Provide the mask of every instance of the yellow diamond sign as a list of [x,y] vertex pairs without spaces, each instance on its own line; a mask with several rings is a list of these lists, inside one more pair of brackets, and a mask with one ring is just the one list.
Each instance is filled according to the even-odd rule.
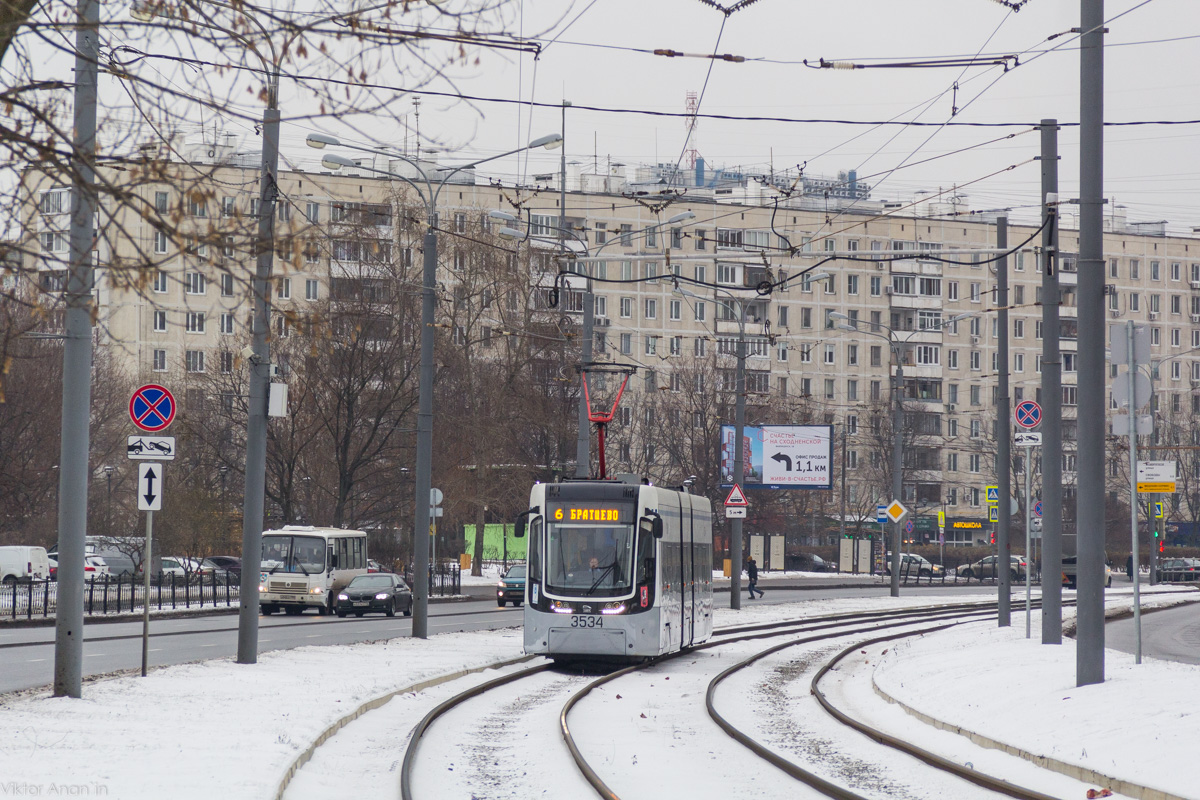
[[908,514],[908,509],[898,500],[894,500],[886,509],[886,513],[889,519],[894,523],[899,523],[902,518]]

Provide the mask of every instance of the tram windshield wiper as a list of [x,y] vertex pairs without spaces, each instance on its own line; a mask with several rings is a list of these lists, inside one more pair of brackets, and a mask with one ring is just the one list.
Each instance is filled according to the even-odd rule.
[[617,566],[617,562],[615,561],[603,568],[600,575],[591,586],[586,593],[589,595],[593,594],[600,584]]

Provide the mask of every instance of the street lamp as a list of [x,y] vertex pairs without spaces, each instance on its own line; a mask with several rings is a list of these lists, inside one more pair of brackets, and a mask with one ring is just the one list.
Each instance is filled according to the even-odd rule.
[[[739,332],[736,351],[735,394],[734,469],[733,483],[744,490],[744,452],[743,443],[745,419],[745,369],[746,351],[745,328],[745,308],[750,299],[739,297],[720,287],[713,287],[728,296],[730,302],[737,302],[736,317]],[[731,562],[730,607],[735,610],[741,609],[740,576],[742,565],[743,531],[741,518],[732,518],[730,530],[730,558]],[[674,291],[682,295],[704,300],[708,299],[677,286]],[[805,276],[808,281],[830,278],[830,273],[823,272]],[[734,311],[733,306],[727,303],[726,307],[730,312]]]
[[306,138],[309,146],[320,149],[330,146],[341,146],[404,161],[416,170],[420,182],[392,172],[356,164],[351,160],[335,154],[325,154],[322,165],[335,171],[341,167],[353,167],[403,181],[414,189],[426,207],[427,229],[423,240],[424,256],[422,292],[422,319],[420,339],[420,362],[414,521],[414,599],[412,635],[418,638],[427,638],[428,625],[430,498],[432,464],[435,295],[437,272],[437,204],[441,191],[455,174],[478,165],[521,152],[539,148],[553,149],[561,145],[563,138],[558,132],[532,140],[525,146],[449,169],[437,180],[431,177],[417,160],[393,153],[345,144],[336,138],[325,134],[311,134]]
[[[588,478],[590,470],[590,422],[582,389],[579,404],[576,467],[576,478]],[[583,317],[581,349],[581,365],[591,364],[593,343],[594,313],[593,279],[588,268],[583,299]],[[565,216],[560,215],[560,228],[557,242],[570,258],[576,255],[566,249],[565,236],[570,234],[583,249],[585,259],[597,255],[610,244],[621,240],[615,239],[598,247],[594,254],[589,250],[586,238],[565,228]],[[666,226],[693,219],[697,215],[688,209],[649,227],[647,232]],[[499,237],[511,240],[543,239],[507,226],[498,231]],[[514,215],[500,211],[491,211],[488,216],[492,219],[517,224],[521,221]],[[561,201],[561,207],[565,209],[565,201]],[[581,380],[586,380],[582,373]]]
[[[848,315],[838,312],[830,312],[829,318],[842,321],[836,326],[842,330],[860,333],[882,339],[888,343],[895,367],[895,374],[892,379],[892,394],[894,399],[893,418],[892,467],[892,500],[900,500],[903,494],[902,471],[902,441],[901,432],[903,420],[903,361],[901,349],[917,333],[939,331],[949,324],[974,316],[975,312],[967,312],[950,317],[936,326],[912,331],[902,339],[897,336],[897,332],[882,323],[871,323],[873,327],[881,328],[887,331],[887,335],[864,330],[850,324]],[[899,597],[901,554],[900,522],[893,522],[890,596]]]

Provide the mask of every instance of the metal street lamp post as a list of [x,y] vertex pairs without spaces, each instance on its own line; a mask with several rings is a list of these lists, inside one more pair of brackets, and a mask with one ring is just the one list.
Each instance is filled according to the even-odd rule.
[[[730,301],[737,303],[736,316],[739,332],[736,349],[734,457],[733,483],[744,490],[745,469],[743,444],[745,420],[745,372],[746,350],[745,327],[745,309],[748,299],[738,297],[724,289],[716,288],[728,296]],[[741,518],[732,518],[730,529],[730,608],[736,610],[741,608],[740,577],[742,566],[743,534],[743,522]],[[676,288],[675,292],[702,300],[706,298],[681,288]],[[829,273],[819,273],[805,277],[809,281],[829,278]],[[733,313],[733,306],[726,306]]]
[[[892,380],[893,413],[892,426],[892,500],[900,500],[903,492],[902,461],[903,388],[904,384],[902,349],[917,332],[928,332],[932,329],[914,330],[901,340],[895,330],[881,323],[871,323],[873,327],[881,328],[887,331],[887,336],[858,328],[848,323],[849,317],[839,312],[830,312],[830,318],[843,321],[836,327],[843,330],[860,333],[882,339],[888,343],[895,367],[895,374]],[[893,523],[892,542],[890,593],[891,597],[899,597],[901,557],[901,523],[897,521]],[[974,316],[973,311],[950,317],[935,329],[940,329],[951,323]]]
[[311,134],[306,138],[309,146],[320,149],[329,146],[341,146],[406,162],[417,171],[420,183],[397,173],[356,164],[352,160],[333,154],[327,154],[322,161],[323,166],[332,170],[348,167],[361,169],[405,182],[415,190],[426,207],[427,228],[423,243],[422,320],[420,338],[420,361],[414,520],[414,599],[412,636],[425,639],[428,634],[429,557],[430,553],[430,495],[432,472],[435,296],[437,272],[437,204],[441,191],[455,174],[478,165],[521,152],[541,147],[552,149],[562,144],[562,134],[555,133],[535,139],[525,146],[449,169],[439,180],[434,180],[416,160],[394,153],[344,144],[334,137],[322,134]]

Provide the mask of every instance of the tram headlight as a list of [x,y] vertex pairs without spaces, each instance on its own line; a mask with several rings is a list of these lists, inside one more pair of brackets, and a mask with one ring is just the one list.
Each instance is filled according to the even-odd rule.
[[556,613],[570,614],[574,611],[569,604],[558,601],[553,601],[552,610]]
[[624,603],[616,602],[606,604],[600,613],[607,615],[621,614],[626,610],[626,606]]

